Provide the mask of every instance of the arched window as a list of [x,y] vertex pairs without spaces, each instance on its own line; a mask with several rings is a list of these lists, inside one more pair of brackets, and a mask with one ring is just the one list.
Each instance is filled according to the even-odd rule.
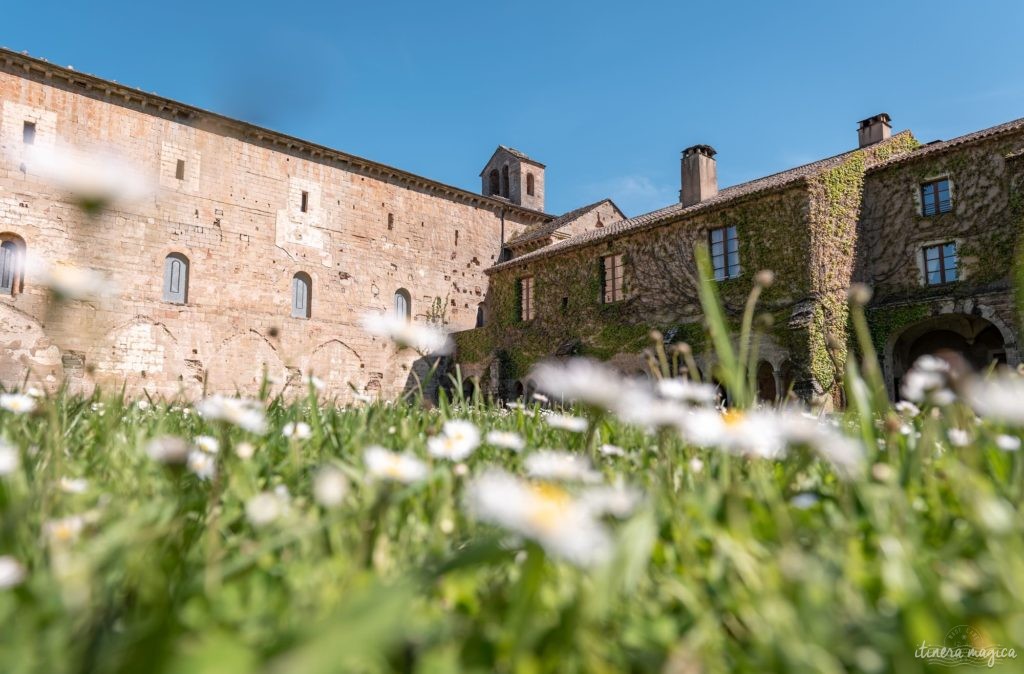
[[0,295],[12,295],[20,289],[23,271],[22,264],[24,249],[24,243],[19,239],[11,237],[5,238],[0,243]]
[[502,170],[502,189],[501,196],[509,197],[510,193],[510,186],[509,169],[508,165],[505,165]]
[[535,186],[535,181],[533,173],[528,173],[526,183],[527,187],[526,188],[527,195],[534,196]]
[[493,169],[489,175],[489,195],[494,195],[499,194],[500,190],[499,181],[499,173],[497,169]]
[[407,320],[411,319],[411,298],[408,291],[403,288],[396,291],[394,295],[394,315]]
[[165,257],[162,297],[163,301],[179,304],[187,304],[189,262],[187,257],[179,253],[171,253]]
[[484,327],[485,323],[485,309],[483,303],[479,303],[477,307],[476,323],[474,327],[479,328]]
[[311,299],[312,285],[310,276],[303,272],[298,272],[293,276],[292,285],[291,316],[297,318],[309,319],[311,314]]

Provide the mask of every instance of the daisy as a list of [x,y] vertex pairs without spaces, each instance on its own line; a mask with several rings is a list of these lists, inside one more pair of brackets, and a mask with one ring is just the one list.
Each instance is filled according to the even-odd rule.
[[64,300],[89,301],[117,295],[116,285],[103,273],[93,269],[60,263],[51,265],[34,257],[29,263],[29,267],[38,278],[41,285],[49,289],[56,298]]
[[625,485],[620,481],[612,485],[605,485],[588,488],[581,493],[580,499],[583,504],[590,509],[592,513],[598,516],[607,514],[620,519],[627,517],[632,513],[641,501],[641,492]]
[[217,454],[219,451],[219,443],[214,437],[203,435],[195,436],[194,443],[197,448],[209,454]]
[[302,440],[309,439],[312,435],[310,425],[304,422],[290,422],[285,424],[282,430],[282,433],[286,438]]
[[565,362],[549,362],[538,365],[532,370],[531,379],[537,388],[564,402],[577,402],[609,410],[617,401],[622,385],[622,379],[620,375],[606,366],[588,359],[575,358]]
[[940,405],[949,404],[956,397],[948,387],[950,375],[950,367],[948,362],[935,356],[925,355],[917,359],[911,368],[904,376],[901,386],[901,394],[908,400],[914,402],[922,402],[927,400]]
[[970,442],[970,434],[965,430],[957,428],[952,428],[948,430],[947,434],[951,445],[957,447],[966,447]]
[[524,464],[528,475],[532,477],[549,480],[595,482],[600,480],[600,474],[592,469],[590,462],[585,456],[548,450],[541,450],[526,457]]
[[210,420],[221,420],[251,432],[261,434],[265,432],[266,428],[263,406],[257,401],[249,399],[227,397],[220,395],[214,395],[203,400],[196,405],[196,411],[204,418]]
[[172,436],[163,436],[152,439],[146,446],[146,451],[150,458],[156,462],[168,465],[183,464],[187,461],[190,450],[188,445],[183,439]]
[[480,433],[476,426],[470,422],[462,420],[451,420],[444,423],[441,434],[427,439],[428,453],[432,456],[457,461],[462,461],[472,453],[480,444]]
[[187,459],[188,468],[202,480],[211,480],[216,474],[216,464],[213,456],[203,451],[196,450],[189,453]]
[[20,454],[16,448],[0,440],[0,476],[12,475],[20,466]]
[[88,152],[79,148],[69,147],[57,149],[53,148],[35,147],[25,158],[32,171],[62,190],[69,192],[82,209],[91,213],[97,213],[117,201],[138,201],[152,195],[156,187],[148,177],[148,172],[118,156],[107,152]]
[[709,384],[694,382],[685,378],[660,379],[656,385],[657,392],[661,397],[676,401],[697,404],[712,405],[717,402],[718,392],[716,387]]
[[0,556],[0,590],[10,589],[19,585],[25,580],[27,574],[23,565],[13,557],[8,555]]
[[12,394],[0,394],[0,407],[11,412],[19,414],[24,414],[33,412],[36,408],[36,400],[32,397],[28,395],[10,393]]
[[1024,377],[1014,374],[1005,374],[987,379],[973,379],[967,382],[964,393],[964,399],[979,415],[986,419],[1016,425],[1024,425]]
[[995,441],[998,448],[1004,451],[1011,452],[1019,450],[1021,446],[1021,440],[1019,437],[1003,434],[1001,434],[996,437]]
[[605,456],[615,456],[620,457],[625,455],[625,450],[618,446],[611,444],[603,444],[599,446],[598,451]]
[[389,313],[383,314],[368,314],[363,317],[362,324],[365,331],[374,336],[386,338],[393,341],[400,347],[409,347],[424,355],[430,354],[439,355],[445,355],[451,353],[454,347],[454,343],[446,332],[433,327],[419,324],[400,316]]
[[549,414],[544,417],[548,425],[553,428],[579,433],[585,432],[589,425],[588,421],[584,418],[557,414]]
[[66,493],[75,494],[81,494],[88,490],[88,481],[81,478],[72,478],[62,477],[59,484],[60,489]]
[[53,543],[68,543],[76,541],[80,537],[85,525],[85,519],[80,515],[74,515],[59,519],[48,521],[44,526],[44,531]]
[[245,505],[246,517],[253,526],[257,528],[266,526],[281,518],[287,513],[288,505],[288,500],[278,493],[265,491],[249,499]]
[[490,470],[468,484],[466,495],[467,508],[477,519],[498,525],[537,542],[551,555],[584,567],[594,565],[609,558],[612,547],[612,540],[605,526],[592,508],[560,487],[548,483],[536,484],[525,481],[499,470]]
[[349,490],[348,480],[342,471],[332,466],[326,466],[319,471],[314,481],[313,491],[316,502],[325,508],[331,509],[336,508],[342,504]]
[[364,451],[364,461],[369,475],[374,478],[395,481],[410,484],[424,480],[429,472],[426,464],[411,454],[399,454],[377,446],[371,446]]
[[521,436],[514,432],[506,431],[492,430],[487,433],[485,437],[487,444],[517,452],[522,451],[525,447],[525,441]]
[[243,460],[249,460],[254,456],[255,448],[253,444],[248,442],[240,442],[235,447],[235,453],[237,457]]

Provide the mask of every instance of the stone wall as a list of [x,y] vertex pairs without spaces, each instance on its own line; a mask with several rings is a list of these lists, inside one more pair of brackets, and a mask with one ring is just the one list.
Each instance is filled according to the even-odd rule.
[[[47,295],[31,269],[15,294],[0,298],[0,382],[7,387],[29,380],[55,386],[65,379],[76,389],[127,386],[131,394],[196,395],[204,390],[256,392],[265,368],[277,390],[311,372],[328,382],[331,394],[348,398],[352,389],[392,396],[409,386],[417,356],[365,335],[357,325],[363,312],[390,310],[396,290],[408,289],[415,321],[438,321],[456,330],[472,327],[488,285],[483,270],[496,262],[503,240],[548,217],[242,124],[4,52],[0,64],[0,152],[0,236],[23,240],[31,257],[91,267],[107,273],[119,289],[116,296],[92,302],[72,302],[48,308]],[[24,121],[36,122],[35,145],[97,147],[124,155],[158,186],[155,196],[88,217],[19,159]],[[179,306],[161,301],[164,258],[172,251],[186,256],[190,262],[188,304]],[[312,278],[311,319],[290,318],[291,281],[299,271]],[[181,180],[176,175],[178,160],[186,162]],[[302,193],[307,192],[307,211],[301,211]]]

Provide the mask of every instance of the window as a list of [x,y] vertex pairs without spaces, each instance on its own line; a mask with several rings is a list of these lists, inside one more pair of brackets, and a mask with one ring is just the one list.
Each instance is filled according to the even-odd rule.
[[510,193],[510,185],[509,168],[506,164],[502,169],[502,186],[501,195],[505,197],[509,197]]
[[388,213],[387,227],[389,231],[393,230],[394,224],[394,217],[393,213]]
[[0,295],[13,295],[18,289],[22,271],[21,263],[23,247],[17,240],[7,239],[0,242]]
[[175,178],[178,180],[184,180],[185,174],[185,161],[179,158],[176,163]]
[[955,242],[924,247],[924,256],[927,285],[938,285],[955,282],[959,279],[958,268],[958,257]]
[[485,309],[483,303],[479,303],[477,307],[477,311],[475,327],[480,328],[484,327],[485,323]]
[[189,262],[187,257],[179,253],[171,253],[165,259],[162,297],[163,301],[179,304],[187,304]]
[[311,314],[311,279],[309,275],[303,272],[299,272],[293,276],[292,287],[291,316],[296,318],[309,319]]
[[394,312],[395,316],[402,318],[408,321],[411,319],[411,295],[406,289],[402,288],[395,292],[394,299]]
[[729,226],[709,230],[709,238],[714,276],[716,281],[734,278],[740,276],[740,268],[737,231],[735,226]]
[[36,134],[36,122],[25,121],[23,124],[23,143],[27,145],[33,145]]
[[527,195],[534,196],[535,190],[535,181],[533,173],[527,173]]
[[459,239],[459,230],[455,230],[454,241],[454,245],[458,247]]
[[949,212],[952,208],[951,204],[950,187],[948,178],[926,183],[921,186],[921,192],[922,214],[928,216]]
[[533,277],[526,277],[519,280],[520,318],[521,321],[528,321],[534,319],[534,281]]
[[301,194],[300,210],[304,213],[308,212],[309,200],[309,195],[308,191],[302,191]]
[[489,175],[489,195],[495,195],[499,194],[500,190],[499,182],[499,173],[497,169],[493,169]]
[[601,258],[602,268],[602,301],[607,304],[619,301],[624,298],[624,256],[620,254],[606,256]]

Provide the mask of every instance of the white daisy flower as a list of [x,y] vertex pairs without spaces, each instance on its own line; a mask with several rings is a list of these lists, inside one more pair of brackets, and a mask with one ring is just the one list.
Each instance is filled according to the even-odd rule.
[[688,463],[690,469],[692,473],[697,474],[701,473],[704,467],[704,463],[699,457],[693,457]]
[[154,182],[147,177],[150,173],[122,157],[105,151],[89,151],[74,147],[53,148],[36,146],[24,157],[31,172],[38,175],[60,189],[70,193],[79,206],[89,212],[97,212],[116,202],[129,202],[142,200],[154,194],[156,190]]
[[0,407],[11,412],[19,414],[25,414],[33,412],[36,408],[36,400],[28,395],[11,393],[9,394],[0,394]]
[[44,531],[51,542],[58,543],[70,543],[78,540],[85,526],[85,518],[79,514],[49,521],[44,524]]
[[970,434],[965,430],[957,428],[952,428],[948,430],[947,434],[951,445],[957,447],[966,447],[970,442]]
[[635,510],[642,498],[641,493],[636,489],[626,486],[621,481],[611,485],[598,486],[585,489],[580,496],[581,502],[589,508],[594,514],[599,516],[607,514],[620,519],[627,517]]
[[37,257],[31,257],[27,265],[31,274],[37,278],[39,285],[46,287],[57,299],[79,301],[91,301],[117,295],[117,287],[104,273],[97,270],[63,263],[51,264]]
[[282,433],[286,438],[302,440],[308,439],[312,436],[311,427],[306,422],[289,422],[283,426]]
[[186,463],[190,450],[189,446],[183,439],[172,436],[162,436],[150,440],[146,447],[146,451],[150,458],[156,462],[169,465],[182,464]]
[[896,402],[895,407],[896,411],[900,414],[907,417],[915,417],[920,414],[920,408],[912,402],[903,400]]
[[625,455],[626,453],[624,449],[613,444],[608,444],[606,443],[599,446],[598,449],[599,453],[605,456],[613,456],[620,457]]
[[904,375],[901,385],[901,392],[904,398],[913,402],[922,402],[930,399],[937,404],[949,404],[955,397],[948,388],[950,373],[950,367],[948,362],[935,356],[925,355],[917,359],[909,371]]
[[428,467],[424,462],[409,453],[399,454],[377,446],[371,446],[364,451],[364,459],[368,474],[372,478],[390,480],[410,484],[424,480],[428,474]]
[[660,379],[655,386],[660,396],[671,400],[702,405],[713,405],[717,402],[718,396],[717,388],[710,384],[694,382],[685,378]]
[[20,452],[14,447],[0,439],[0,476],[10,475],[17,471],[21,465]]
[[235,453],[237,457],[243,460],[249,460],[254,456],[255,448],[253,444],[248,442],[240,442],[235,447]]
[[588,421],[584,418],[558,414],[547,414],[544,418],[548,425],[552,428],[570,431],[571,432],[581,433],[586,431],[589,425]]
[[211,480],[216,474],[216,463],[213,456],[203,451],[197,450],[189,452],[187,459],[187,467],[202,480]]
[[546,403],[549,402],[549,398],[545,395],[535,392],[531,394],[532,399],[542,403]]
[[88,480],[81,478],[72,478],[62,477],[60,480],[59,487],[63,492],[71,494],[81,494],[86,492],[88,488]]
[[219,395],[214,395],[203,400],[196,405],[196,411],[207,420],[221,420],[251,432],[261,434],[266,431],[266,423],[262,404],[255,400],[240,398],[232,398]]
[[40,399],[45,397],[45,392],[41,389],[34,386],[29,386],[25,391],[26,394],[34,398]]
[[13,557],[8,555],[0,556],[0,590],[6,590],[17,586],[23,583],[27,575],[27,573],[23,565]]
[[467,507],[476,519],[496,524],[535,541],[552,555],[580,566],[590,566],[608,559],[612,548],[612,540],[605,526],[591,507],[559,487],[549,483],[533,484],[498,470],[491,470],[473,480],[466,489]]
[[522,451],[525,447],[525,441],[521,436],[514,432],[506,431],[492,430],[487,433],[485,437],[487,444],[517,452]]
[[314,375],[311,374],[306,377],[306,381],[307,385],[311,386],[314,390],[318,391],[322,391],[326,388],[326,384],[324,380]]
[[1024,424],[1024,378],[1016,374],[1005,374],[987,379],[974,378],[965,385],[964,398],[977,414],[986,419],[1020,426]]
[[324,508],[331,509],[339,507],[343,502],[349,491],[349,481],[341,470],[332,466],[325,466],[318,472],[313,484],[313,492],[316,502]]
[[419,324],[400,316],[390,313],[383,314],[368,314],[363,317],[362,326],[366,332],[372,335],[389,339],[401,347],[410,347],[422,354],[447,355],[454,349],[454,343],[446,332],[430,326]]
[[265,491],[250,498],[245,505],[246,517],[253,526],[257,528],[266,526],[281,518],[287,513],[288,501],[278,493]]
[[1001,434],[996,437],[995,441],[998,448],[1004,451],[1011,452],[1019,450],[1021,446],[1021,441],[1020,437],[1003,434]]
[[609,410],[617,401],[622,387],[622,377],[614,370],[592,360],[581,358],[575,358],[565,362],[549,362],[540,364],[533,368],[531,379],[537,388],[564,402],[578,402]]
[[462,461],[472,453],[480,444],[480,433],[476,426],[470,422],[462,420],[452,420],[445,422],[441,434],[427,439],[428,454],[437,458],[442,458],[454,461]]
[[625,423],[652,430],[677,427],[688,410],[687,406],[674,400],[656,397],[650,386],[639,383],[631,383],[624,386],[612,409],[617,417]]
[[219,442],[213,437],[205,435],[195,436],[194,443],[197,448],[209,454],[217,454],[219,451]]
[[581,455],[549,450],[542,450],[528,455],[524,461],[524,465],[528,475],[532,477],[548,480],[591,482],[601,481],[600,473],[594,471],[588,459]]

